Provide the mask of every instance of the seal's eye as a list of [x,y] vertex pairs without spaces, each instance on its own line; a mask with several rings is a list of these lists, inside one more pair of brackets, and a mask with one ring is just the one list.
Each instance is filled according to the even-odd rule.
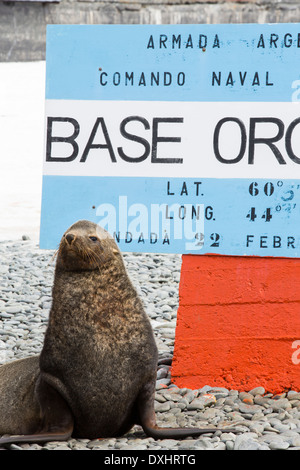
[[94,242],[98,241],[98,238],[93,236],[88,237],[91,239],[89,240],[92,240]]

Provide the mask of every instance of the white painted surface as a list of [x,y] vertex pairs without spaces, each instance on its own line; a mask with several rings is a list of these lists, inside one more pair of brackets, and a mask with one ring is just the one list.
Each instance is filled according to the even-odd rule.
[[0,63],[0,240],[13,239],[20,239],[23,234],[29,235],[31,239],[38,240],[39,234],[42,176],[42,160],[44,136],[45,77],[45,62],[33,62],[31,63]]

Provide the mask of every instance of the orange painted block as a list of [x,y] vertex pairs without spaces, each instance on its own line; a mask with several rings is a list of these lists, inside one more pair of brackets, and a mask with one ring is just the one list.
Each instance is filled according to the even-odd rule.
[[232,389],[245,390],[260,386],[273,393],[291,389],[300,390],[300,259],[217,256],[203,256],[183,255],[180,288],[180,300],[178,312],[172,373],[172,381],[180,387],[199,388],[205,385],[222,386]]
[[278,258],[239,257],[225,256],[202,256],[184,255],[183,260],[180,287],[181,302],[185,304],[200,304],[221,303],[264,302],[279,302],[300,301],[300,260],[296,259]]

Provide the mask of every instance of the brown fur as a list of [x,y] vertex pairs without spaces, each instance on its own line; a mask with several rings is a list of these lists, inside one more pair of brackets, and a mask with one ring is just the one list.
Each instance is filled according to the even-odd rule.
[[[58,377],[66,387],[66,397],[75,418],[74,435],[89,438],[120,435],[134,424],[133,417],[137,413],[135,404],[141,385],[154,378],[157,361],[157,351],[151,327],[140,300],[128,277],[121,255],[113,239],[102,236],[106,234],[93,224],[81,221],[67,231],[76,234],[76,238],[70,245],[63,239],[59,250],[53,290],[53,300],[48,329],[46,333],[44,347],[41,354],[41,369],[48,374]],[[101,238],[99,242],[90,240],[88,236],[97,236],[96,229]],[[77,248],[82,252],[83,260],[77,261]],[[71,270],[76,263],[76,271]]]
[[46,441],[52,439],[65,439],[69,437],[96,438],[122,435],[135,424],[141,424],[147,434],[156,438],[171,437],[177,438],[209,432],[209,429],[172,429],[158,428],[155,421],[154,400],[157,363],[157,350],[151,326],[140,299],[128,277],[121,254],[115,242],[103,229],[88,221],[80,221],[70,227],[63,236],[58,250],[53,289],[53,301],[43,347],[40,358],[30,358],[8,364],[0,367],[0,434],[20,435],[0,438],[0,445],[12,442]]

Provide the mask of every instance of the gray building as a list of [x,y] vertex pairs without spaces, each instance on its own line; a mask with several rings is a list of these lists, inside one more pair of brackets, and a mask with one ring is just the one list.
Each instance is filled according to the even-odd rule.
[[45,59],[46,24],[162,24],[221,23],[253,23],[300,22],[300,7],[299,0],[195,0],[125,0],[121,1],[113,0],[46,0],[42,1],[8,0],[4,1],[0,0],[0,61],[28,61]]

